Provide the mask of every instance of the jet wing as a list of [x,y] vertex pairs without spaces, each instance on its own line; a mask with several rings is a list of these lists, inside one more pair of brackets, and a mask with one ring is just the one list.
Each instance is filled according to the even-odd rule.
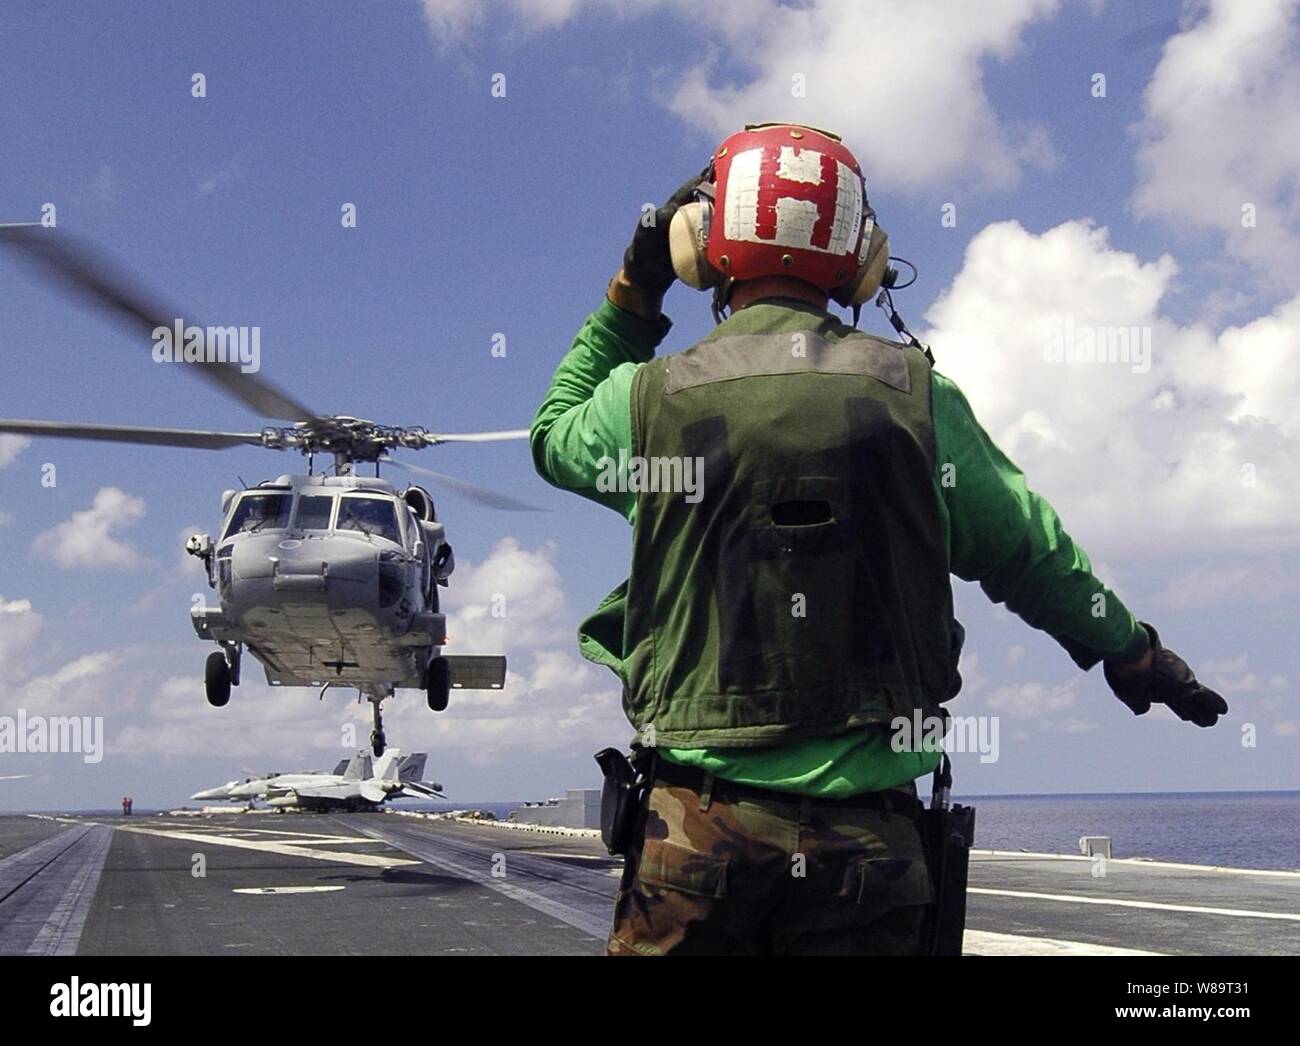
[[315,786],[301,786],[281,790],[278,794],[270,796],[273,798],[292,794],[305,799],[322,799],[345,800],[357,798],[359,793],[356,785],[317,785]]
[[298,786],[282,790],[279,795],[295,794],[299,799],[337,800],[344,801],[360,798],[375,803],[382,803],[388,796],[388,791],[376,783],[366,782],[326,785]]
[[400,796],[413,798],[436,799],[446,799],[445,795],[440,789],[440,785],[421,782],[403,781],[399,790],[394,793],[394,797]]

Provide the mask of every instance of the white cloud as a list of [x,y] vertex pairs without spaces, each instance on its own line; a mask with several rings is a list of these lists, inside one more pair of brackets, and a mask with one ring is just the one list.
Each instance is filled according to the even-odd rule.
[[32,651],[33,645],[43,626],[43,618],[33,608],[29,599],[9,600],[0,595],[0,668],[5,676],[11,679],[21,677]]
[[[104,204],[115,204],[121,195],[122,189],[120,175],[112,165],[105,162],[100,164],[87,186],[87,193],[92,201]],[[75,198],[80,202],[82,196]]]
[[1247,695],[1261,695],[1263,699],[1259,707],[1276,712],[1281,712],[1284,706],[1283,700],[1276,696],[1284,693],[1289,685],[1286,677],[1275,674],[1265,678],[1257,671],[1250,670],[1248,653],[1242,651],[1231,657],[1211,660],[1200,666],[1196,674],[1202,682],[1232,699]]
[[[601,15],[674,12],[713,48],[702,55],[684,55],[666,100],[673,112],[718,139],[757,119],[790,120],[825,127],[841,134],[863,162],[870,185],[904,189],[965,181],[1000,187],[1015,185],[1024,167],[1051,167],[1056,156],[1043,124],[1003,119],[995,110],[983,84],[986,64],[1013,59],[1021,49],[1024,31],[1056,14],[1060,0],[999,0],[977,4],[954,4],[946,0],[914,0],[906,5],[884,0],[813,0],[795,5],[774,0],[719,0],[703,5],[690,0],[648,0],[634,5],[607,0],[504,0],[496,6],[512,15],[525,31],[556,27],[586,9],[597,8]],[[478,0],[424,0],[424,13],[436,37],[446,45],[481,23],[487,5]],[[729,70],[720,71],[717,55],[725,49]],[[802,77],[803,95],[795,97],[795,77]],[[736,67],[745,70],[737,79],[727,78]]]
[[[982,83],[987,62],[1015,57],[1025,29],[1055,14],[1057,0],[1004,0],[998,3],[956,4],[935,0],[899,4],[882,0],[823,0],[795,5],[766,0],[761,3],[681,4],[725,41],[729,58],[741,61],[749,73],[738,81],[719,81],[713,61],[705,59],[689,68],[671,97],[671,109],[719,138],[756,119],[787,119],[828,128],[842,135],[863,162],[870,186],[913,188],[972,178],[989,186],[1014,186],[1024,166],[1051,167],[1055,156],[1043,125],[1004,121],[994,109]],[[795,76],[805,78],[806,97],[791,97]]]
[[1053,687],[1037,682],[1027,682],[1001,686],[992,691],[984,702],[988,708],[1022,718],[1038,718],[1050,716],[1074,705],[1076,698],[1074,691],[1078,678],[1067,685]]
[[30,444],[30,440],[26,437],[9,434],[0,434],[0,468],[4,468],[13,462],[20,452]]
[[514,537],[499,541],[481,564],[459,563],[447,593],[449,653],[506,653],[510,667],[506,688],[501,692],[455,691],[447,713],[430,714],[421,698],[394,703],[389,736],[399,739],[406,734],[429,739],[438,749],[457,749],[470,753],[476,764],[504,759],[511,750],[554,751],[558,746],[599,745],[632,732],[620,708],[618,680],[607,670],[584,661],[576,652],[575,616],[565,600],[563,579],[555,565],[555,546],[549,543],[536,550],[524,549]]
[[[29,713],[70,714],[102,714],[107,710],[121,710],[131,706],[129,687],[118,686],[117,671],[128,661],[129,649],[105,650],[75,656],[70,660],[59,664],[61,631],[47,632],[44,618],[27,599],[11,600],[0,596],[0,714],[12,715],[17,708],[25,708]],[[52,670],[36,674],[45,663],[58,665]],[[104,685],[112,677],[115,685]]]
[[[1294,543],[1298,535],[1290,521],[1300,509],[1300,489],[1294,481],[1295,462],[1300,456],[1300,419],[1292,405],[1300,400],[1300,370],[1289,364],[1300,349],[1300,296],[1249,324],[1217,333],[1203,325],[1180,326],[1160,313],[1160,304],[1178,267],[1169,255],[1149,262],[1110,246],[1106,229],[1071,220],[1037,235],[1012,221],[990,224],[970,241],[960,273],[926,315],[933,328],[927,332],[943,370],[961,385],[986,430],[1062,513],[1065,525],[1088,546],[1125,554],[1193,547],[1221,549],[1225,538],[1245,536],[1279,545]],[[1068,336],[1074,346],[1089,332],[1099,337],[1124,331],[1135,349],[1150,344],[1145,367],[1139,350],[1122,362],[1057,361],[1052,355]]]
[[220,167],[197,180],[196,189],[199,196],[209,196],[218,190],[236,183],[242,183],[245,179],[240,156],[236,154]]
[[551,643],[572,646],[573,633],[564,627],[563,610],[565,601],[563,581],[554,563],[555,547],[549,543],[537,550],[524,549],[516,539],[508,537],[498,542],[480,565],[459,560],[449,588],[443,590],[444,608],[448,619],[449,653],[496,653],[511,646],[530,647]]
[[114,531],[137,522],[145,513],[145,502],[114,487],[103,487],[96,493],[91,508],[74,513],[71,518],[38,535],[32,543],[33,552],[66,568],[130,568],[142,563],[142,557],[133,547],[117,538]]
[[[460,37],[472,27],[481,23],[489,5],[481,0],[421,0],[426,19],[435,36],[444,40]],[[508,5],[528,29],[556,27],[571,18],[583,4],[585,0],[512,0]]]
[[[1300,0],[1213,0],[1204,17],[1169,39],[1143,97],[1144,118],[1136,129],[1142,145],[1138,154],[1139,183],[1134,202],[1139,215],[1158,217],[1183,227],[1221,232],[1232,255],[1273,268],[1278,280],[1287,280],[1300,262],[1300,18]],[[1256,207],[1256,227],[1242,227],[1243,205]]]
[[[9,434],[0,434],[0,470],[12,464],[17,457],[31,442],[27,437]],[[4,526],[10,523],[13,517],[9,511],[0,508],[0,526]]]
[[1275,564],[1216,564],[1198,566],[1174,578],[1159,598],[1162,605],[1175,609],[1199,606],[1205,607],[1247,602],[1276,602],[1295,591],[1300,584],[1289,572],[1279,571]]
[[[21,704],[30,712],[66,712],[72,714],[84,714],[88,702],[84,695],[108,688],[91,685],[98,681],[107,681],[124,663],[127,657],[125,650],[105,650],[79,656],[48,674],[29,679],[21,691]],[[125,695],[113,695],[112,707],[115,712],[130,706],[130,698]]]

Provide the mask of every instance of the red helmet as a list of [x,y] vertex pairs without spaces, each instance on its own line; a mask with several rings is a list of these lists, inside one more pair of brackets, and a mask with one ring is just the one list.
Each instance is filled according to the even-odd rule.
[[715,185],[714,209],[707,244],[707,261],[721,274],[741,281],[770,274],[796,277],[829,292],[846,284],[858,271],[866,257],[864,227],[865,185],[858,161],[837,137],[811,128],[788,124],[753,125],[727,138],[714,153]]

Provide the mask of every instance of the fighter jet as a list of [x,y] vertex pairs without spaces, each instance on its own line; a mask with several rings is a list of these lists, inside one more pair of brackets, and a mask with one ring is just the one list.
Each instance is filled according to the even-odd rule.
[[[263,786],[272,779],[283,775],[276,772],[257,774],[247,771],[248,776],[230,781],[222,785],[195,793],[190,799],[197,800],[226,800],[264,794]],[[343,775],[352,760],[342,759],[332,771],[316,770],[293,771],[287,776],[315,776],[330,773],[334,775]],[[243,790],[238,797],[234,792],[237,787]]]
[[373,760],[368,749],[359,750],[351,759],[340,764],[335,773],[298,773],[270,775],[238,782],[196,793],[193,799],[225,799],[252,803],[259,798],[276,810],[300,809],[318,812],[372,810],[391,798],[443,798],[440,784],[420,781],[427,758],[427,753],[413,753],[403,757],[399,749],[391,748],[380,758]]

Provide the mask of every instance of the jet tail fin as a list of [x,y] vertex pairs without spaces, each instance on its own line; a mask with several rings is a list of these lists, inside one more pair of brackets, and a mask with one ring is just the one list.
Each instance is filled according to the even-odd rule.
[[374,762],[371,780],[391,781],[396,782],[399,778],[399,770],[402,760],[400,749],[390,748]]
[[417,752],[405,756],[400,762],[398,779],[403,782],[413,781],[418,782],[422,780],[428,753]]
[[365,749],[360,749],[347,762],[342,775],[346,780],[356,781],[369,779],[372,775],[372,763],[369,751]]

